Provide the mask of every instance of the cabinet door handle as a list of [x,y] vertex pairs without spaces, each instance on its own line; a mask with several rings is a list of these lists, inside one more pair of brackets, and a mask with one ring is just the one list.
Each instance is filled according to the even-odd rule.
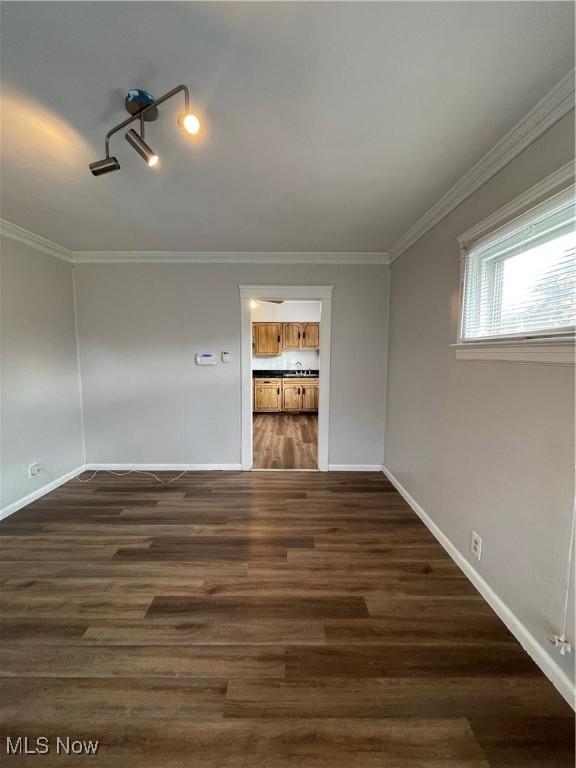
[[301,393],[301,389],[299,386],[298,391],[299,396]]
[[280,393],[280,389],[278,386],[277,391],[278,396]]
[[303,386],[302,391],[303,396],[305,393],[305,389]]
[[280,335],[279,334],[277,338],[278,342],[279,344],[281,340],[281,339]]
[[299,341],[301,337],[301,333],[299,330],[298,335],[298,336]]

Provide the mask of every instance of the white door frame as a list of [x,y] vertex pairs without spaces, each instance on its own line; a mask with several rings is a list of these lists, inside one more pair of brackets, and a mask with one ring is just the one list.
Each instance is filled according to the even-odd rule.
[[328,471],[329,421],[330,353],[331,341],[331,306],[333,285],[312,286],[278,285],[239,285],[241,310],[241,460],[242,470],[251,470],[253,462],[252,427],[253,421],[252,390],[252,336],[250,300],[267,299],[300,300],[315,300],[321,302],[321,325],[319,354],[320,368],[318,428],[318,468],[322,471]]

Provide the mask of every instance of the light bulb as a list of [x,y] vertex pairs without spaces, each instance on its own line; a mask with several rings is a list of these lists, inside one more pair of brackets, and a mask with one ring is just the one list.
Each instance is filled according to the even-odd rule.
[[200,122],[197,116],[191,113],[187,113],[180,118],[180,125],[190,134],[194,135],[198,133],[200,129]]
[[154,155],[147,160],[149,168],[150,167],[154,167],[158,164],[159,160],[159,159],[158,155]]
[[259,305],[257,301],[253,300],[251,300],[250,303],[250,308],[254,310],[255,309],[257,309]]

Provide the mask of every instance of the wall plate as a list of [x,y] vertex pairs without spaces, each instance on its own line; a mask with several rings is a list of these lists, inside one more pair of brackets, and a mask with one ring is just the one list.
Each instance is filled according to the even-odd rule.
[[216,365],[217,361],[215,353],[209,352],[205,352],[201,353],[195,353],[195,360],[197,365]]

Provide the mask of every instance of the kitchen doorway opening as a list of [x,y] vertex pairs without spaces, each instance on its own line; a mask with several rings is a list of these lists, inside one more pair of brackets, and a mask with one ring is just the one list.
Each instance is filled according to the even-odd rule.
[[247,470],[328,470],[328,462],[331,305],[332,286],[250,286],[240,285],[241,309],[242,448],[242,469]]

